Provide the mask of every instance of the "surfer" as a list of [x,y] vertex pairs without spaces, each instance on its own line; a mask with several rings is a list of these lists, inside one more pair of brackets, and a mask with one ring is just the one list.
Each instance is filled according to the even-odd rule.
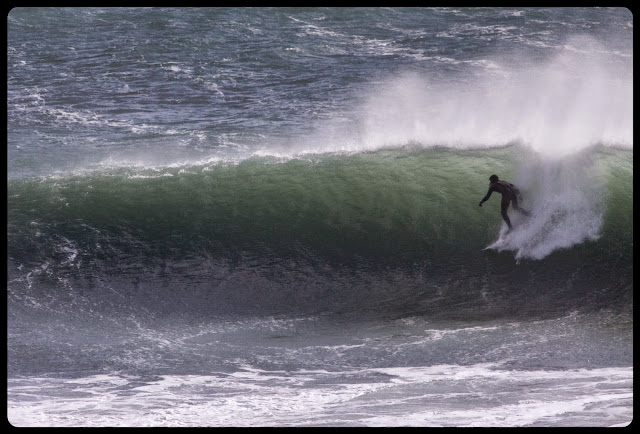
[[491,195],[494,191],[499,193],[502,195],[501,208],[501,214],[509,229],[508,231],[512,231],[512,226],[509,218],[507,214],[507,209],[510,203],[511,203],[514,209],[527,216],[531,216],[529,212],[519,207],[517,198],[520,194],[519,190],[513,184],[499,180],[497,175],[494,174],[489,178],[490,184],[488,192],[484,198],[480,201],[479,206],[489,199]]

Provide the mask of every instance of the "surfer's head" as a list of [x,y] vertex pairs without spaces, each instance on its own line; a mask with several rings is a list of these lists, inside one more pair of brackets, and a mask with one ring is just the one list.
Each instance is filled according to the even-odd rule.
[[498,181],[499,179],[497,175],[493,174],[494,175],[491,175],[489,179],[490,181],[490,182],[494,183]]

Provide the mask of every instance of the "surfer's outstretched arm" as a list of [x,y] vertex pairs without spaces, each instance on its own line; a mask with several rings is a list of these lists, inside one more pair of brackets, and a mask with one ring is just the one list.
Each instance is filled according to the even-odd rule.
[[482,202],[483,203],[489,199],[493,191],[493,189],[490,185],[488,192],[482,200],[480,201],[479,206],[482,206]]

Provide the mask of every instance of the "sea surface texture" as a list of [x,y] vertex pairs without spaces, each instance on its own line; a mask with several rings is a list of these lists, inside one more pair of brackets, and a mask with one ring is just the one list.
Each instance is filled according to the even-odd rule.
[[[625,8],[15,8],[7,15],[7,400],[7,418],[14,426],[456,426],[626,426],[633,417],[633,15]],[[518,186],[528,218],[509,207],[514,230],[507,235],[497,192],[479,208],[493,174]]]

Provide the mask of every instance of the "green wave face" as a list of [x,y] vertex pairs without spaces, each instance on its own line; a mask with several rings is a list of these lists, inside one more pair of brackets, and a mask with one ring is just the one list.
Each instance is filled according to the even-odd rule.
[[[71,176],[10,180],[8,187],[8,244],[10,291],[16,300],[40,294],[39,284],[70,288],[76,278],[100,288],[82,298],[90,303],[115,306],[121,303],[103,294],[105,286],[128,296],[130,301],[163,310],[181,310],[191,313],[281,312],[362,310],[394,313],[416,310],[459,314],[554,310],[576,305],[602,305],[613,301],[627,304],[632,284],[632,152],[599,147],[559,160],[545,160],[521,146],[471,150],[405,148],[347,155],[325,154],[283,161],[268,157],[248,159],[236,164],[201,164],[148,169],[110,168]],[[487,192],[489,175],[494,173],[518,186],[523,195],[520,205],[534,213],[528,221],[509,210],[516,229],[499,249],[482,250],[498,238],[502,224],[499,193],[479,208],[478,203]],[[546,299],[544,307],[532,302]]]

